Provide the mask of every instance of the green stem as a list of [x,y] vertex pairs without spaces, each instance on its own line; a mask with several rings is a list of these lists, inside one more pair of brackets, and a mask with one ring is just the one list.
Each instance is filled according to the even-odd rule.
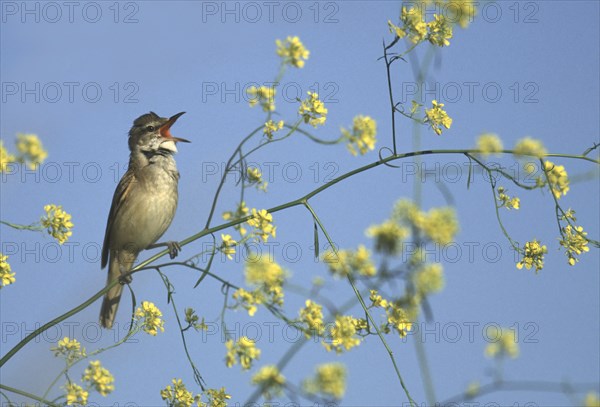
[[62,405],[56,404],[45,399],[19,389],[13,388],[3,384],[0,384],[0,389],[2,389],[13,393],[18,394],[37,401],[43,404],[44,405],[52,407],[59,407]]

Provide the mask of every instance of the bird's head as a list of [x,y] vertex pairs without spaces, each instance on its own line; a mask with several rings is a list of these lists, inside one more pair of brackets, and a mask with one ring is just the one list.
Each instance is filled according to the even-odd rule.
[[184,142],[188,143],[191,142],[185,139],[172,136],[170,132],[171,127],[184,112],[177,113],[169,118],[159,117],[155,112],[150,112],[139,117],[135,120],[129,134],[129,147],[131,151],[139,150],[148,153],[163,151],[164,152],[177,153],[176,142]]

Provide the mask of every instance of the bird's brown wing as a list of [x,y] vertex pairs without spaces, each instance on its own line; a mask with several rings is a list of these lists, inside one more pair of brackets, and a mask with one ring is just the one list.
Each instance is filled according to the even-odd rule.
[[112,202],[110,212],[108,217],[102,251],[101,268],[107,267],[108,259],[110,250],[110,246],[109,242],[113,223],[123,203],[127,198],[127,196],[131,190],[131,186],[135,183],[135,176],[133,172],[128,170],[121,179],[115,191]]

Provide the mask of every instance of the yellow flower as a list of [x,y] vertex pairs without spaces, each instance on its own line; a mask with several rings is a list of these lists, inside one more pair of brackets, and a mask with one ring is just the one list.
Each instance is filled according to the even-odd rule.
[[322,306],[310,300],[306,300],[304,308],[301,308],[299,313],[301,322],[307,325],[307,332],[305,332],[305,336],[308,338],[312,332],[316,333],[318,335],[322,335],[325,329],[323,319]]
[[514,154],[518,156],[522,156],[524,155],[537,157],[542,158],[547,152],[543,145],[541,141],[528,137],[518,140],[514,148]]
[[427,33],[427,25],[424,20],[420,7],[407,9],[406,7],[402,7],[401,20],[404,25],[403,27],[404,31],[408,32],[410,40],[415,44],[423,41]]
[[477,140],[477,149],[481,151],[483,155],[487,155],[501,152],[503,149],[503,145],[501,140],[496,134],[488,133],[484,133],[479,136]]
[[220,249],[222,253],[226,255],[228,259],[232,260],[233,259],[232,255],[236,253],[236,249],[235,247],[238,243],[228,234],[221,234],[222,242]]
[[450,207],[442,207],[438,208],[433,208],[426,213],[421,212],[417,213],[413,220],[413,224],[423,232],[432,241],[443,245],[451,243],[458,231],[459,227],[458,221],[456,217],[456,213],[454,209]]
[[550,188],[554,196],[558,199],[563,195],[566,195],[570,189],[569,184],[569,180],[568,175],[563,165],[556,165],[548,160],[544,162],[545,171],[549,180]]
[[305,48],[303,44],[297,36],[288,36],[285,41],[276,40],[277,50],[277,55],[282,58],[282,63],[293,66],[297,68],[302,68],[309,57],[310,52]]
[[331,343],[322,342],[324,346],[328,351],[335,350],[338,354],[348,350],[361,344],[361,338],[356,336],[357,332],[357,326],[360,326],[360,321],[352,316],[345,316],[337,315],[335,321],[334,326],[330,328]]
[[376,140],[376,122],[371,117],[359,115],[354,118],[353,123],[352,131],[342,128],[341,130],[343,137],[346,141],[347,147],[351,154],[355,156],[359,153],[362,155],[375,148]]
[[388,20],[388,25],[389,31],[394,34],[395,34],[396,37],[400,38],[400,39],[405,37],[406,36],[406,32],[401,28],[392,23],[391,20]]
[[356,251],[348,250],[338,250],[336,254],[333,250],[329,250],[323,255],[323,260],[328,266],[329,270],[334,276],[341,277],[345,277],[352,273],[357,273],[360,275],[369,277],[375,275],[377,270],[370,257],[370,252],[365,246],[361,244]]
[[407,228],[401,226],[396,222],[392,220],[388,220],[379,225],[373,225],[368,228],[366,232],[366,236],[375,238],[375,249],[377,252],[389,255],[394,255],[399,253],[402,249],[402,243],[404,239],[409,236],[410,232]]
[[[237,207],[235,211],[227,211],[222,214],[222,218],[227,221],[234,221],[242,218],[248,215],[249,210],[243,200]],[[244,236],[247,232],[241,223],[234,226],[234,229],[238,230],[241,236]]]
[[267,182],[262,179],[262,175],[261,171],[257,168],[253,167],[248,167],[247,169],[247,173],[248,181],[250,185],[256,185],[257,189],[264,191],[266,191],[267,186]]
[[498,194],[497,199],[500,203],[499,207],[504,207],[510,210],[511,209],[517,209],[517,211],[520,207],[520,200],[517,196],[512,198],[505,193],[505,191],[504,187],[499,186],[501,187],[498,187]]
[[310,123],[314,128],[325,123],[328,110],[320,99],[318,94],[314,92],[308,92],[308,98],[302,101],[297,114],[301,115],[305,123]]
[[496,339],[495,341],[488,344],[485,350],[485,355],[490,358],[508,356],[514,359],[518,357],[519,353],[519,347],[517,342],[516,333],[513,329],[504,328],[488,327],[488,329],[486,333],[488,337]]
[[413,275],[413,281],[418,292],[424,295],[441,291],[445,284],[442,264],[427,264],[425,265]]
[[518,269],[522,269],[523,265],[528,270],[535,266],[536,273],[543,268],[544,264],[544,256],[547,252],[547,248],[545,245],[541,245],[536,239],[530,242],[526,242],[523,251],[524,258],[516,265]]
[[317,368],[315,377],[304,381],[303,386],[306,391],[311,394],[321,394],[325,396],[332,396],[339,399],[343,397],[346,387],[346,377],[347,375],[345,366],[339,363],[320,364]]
[[387,318],[387,322],[399,333],[400,337],[405,337],[412,328],[412,323],[409,319],[408,313],[404,309],[399,302],[393,302],[386,310]]
[[476,13],[477,9],[475,5],[477,2],[473,0],[449,0],[448,5],[444,10],[452,14],[448,19],[454,22],[458,19],[458,23],[463,29],[467,27],[471,21],[473,21],[474,17]]
[[389,302],[380,295],[377,291],[378,290],[373,290],[370,290],[370,297],[369,297],[372,303],[372,306],[377,307],[386,308],[389,306]]
[[453,37],[453,31],[451,23],[446,17],[442,15],[434,14],[434,20],[426,24],[429,30],[429,35],[428,39],[431,44],[436,45],[441,47],[450,45],[449,39]]
[[268,365],[262,367],[251,379],[252,384],[260,386],[264,397],[269,400],[273,397],[282,393],[282,388],[285,383],[285,377],[280,372],[276,365]]
[[261,86],[259,87],[252,86],[247,89],[247,93],[251,98],[249,102],[250,107],[254,107],[259,103],[265,112],[271,112],[275,110],[275,100],[276,89],[272,87]]
[[80,386],[74,383],[70,382],[65,385],[66,395],[66,404],[70,406],[75,405],[79,405],[83,406],[87,405],[87,401],[89,393]]
[[28,167],[31,169],[35,169],[37,165],[42,163],[46,158],[48,154],[44,149],[37,135],[33,134],[17,134],[16,146],[20,154],[19,160],[22,162],[26,162]]
[[442,135],[442,130],[441,126],[445,127],[446,129],[450,128],[453,120],[448,116],[447,112],[443,110],[444,104],[440,103],[433,99],[431,109],[425,109],[426,119],[425,117],[425,122],[430,124],[431,127],[437,135]]
[[270,141],[272,138],[274,133],[282,129],[284,125],[284,121],[282,120],[276,123],[272,120],[268,120],[265,124],[264,127],[263,132],[268,138]]
[[88,367],[85,369],[82,380],[86,382],[103,396],[106,396],[114,390],[114,378],[110,372],[106,369],[102,367],[100,361],[96,360],[90,362]]
[[195,403],[199,406],[201,401],[199,395],[194,396],[192,392],[188,391],[185,385],[181,379],[172,379],[173,386],[169,385],[160,391],[161,398],[167,402],[169,406],[174,407],[191,407]]
[[218,390],[214,389],[208,389],[204,392],[208,399],[206,404],[202,403],[201,404],[198,400],[197,404],[202,407],[227,407],[227,400],[231,399],[231,395],[227,394],[224,387],[220,387],[222,388]]
[[6,171],[8,167],[9,164],[17,161],[17,159],[14,155],[10,154],[6,148],[4,147],[3,142],[4,141],[0,140],[0,173],[2,173]]
[[254,316],[257,310],[257,305],[263,304],[264,300],[262,293],[258,290],[250,292],[242,288],[240,288],[234,292],[232,296],[237,303],[233,307],[242,307],[248,311],[249,316]]
[[469,398],[472,398],[478,395],[480,391],[480,384],[478,381],[477,381],[470,382],[465,391],[465,396]]
[[255,347],[255,342],[247,337],[243,336],[236,342],[230,339],[226,343],[227,352],[226,357],[226,363],[227,367],[231,367],[239,362],[243,370],[247,370],[251,368],[253,361],[259,358],[261,353],[260,349]]
[[202,330],[206,331],[208,328],[203,317],[201,322],[198,316],[193,308],[189,307],[185,309],[185,321],[188,325],[189,326],[193,327],[196,331]]
[[273,220],[272,215],[268,213],[266,209],[258,210],[253,208],[251,212],[253,217],[247,220],[248,225],[255,228],[254,233],[259,237],[266,243],[268,240],[269,236],[276,237],[276,227],[272,224]]
[[586,396],[586,397],[584,401],[584,407],[600,407],[600,399],[597,393],[593,392],[589,392]]
[[46,216],[41,218],[41,225],[48,230],[46,231],[57,240],[61,244],[67,241],[72,234],[73,223],[71,221],[71,215],[62,210],[62,206],[61,207],[53,204],[44,206]]
[[54,351],[54,357],[63,356],[67,362],[70,363],[81,358],[86,356],[86,351],[76,339],[72,339],[65,337],[57,342],[57,346],[50,349],[52,351]]
[[1,281],[0,288],[4,287],[13,283],[16,281],[14,272],[12,272],[10,264],[7,262],[8,256],[4,255],[0,251],[0,275]]
[[566,249],[566,254],[569,259],[568,263],[572,266],[580,260],[576,256],[589,251],[587,233],[583,231],[583,226],[578,226],[572,227],[570,224],[562,228],[563,237],[560,241],[560,245]]
[[151,302],[143,301],[140,308],[139,306],[135,313],[135,317],[137,321],[140,321],[142,327],[145,332],[153,336],[157,336],[158,330],[164,333],[164,321],[161,319],[162,315],[161,311]]

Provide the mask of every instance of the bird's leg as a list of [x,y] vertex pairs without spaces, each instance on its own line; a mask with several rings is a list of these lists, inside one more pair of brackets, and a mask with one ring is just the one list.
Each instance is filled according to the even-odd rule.
[[165,247],[165,245],[168,249],[170,258],[173,259],[178,255],[179,251],[181,251],[181,247],[177,241],[166,241],[168,242],[156,243],[151,245],[146,248],[147,249],[151,249],[161,247]]

